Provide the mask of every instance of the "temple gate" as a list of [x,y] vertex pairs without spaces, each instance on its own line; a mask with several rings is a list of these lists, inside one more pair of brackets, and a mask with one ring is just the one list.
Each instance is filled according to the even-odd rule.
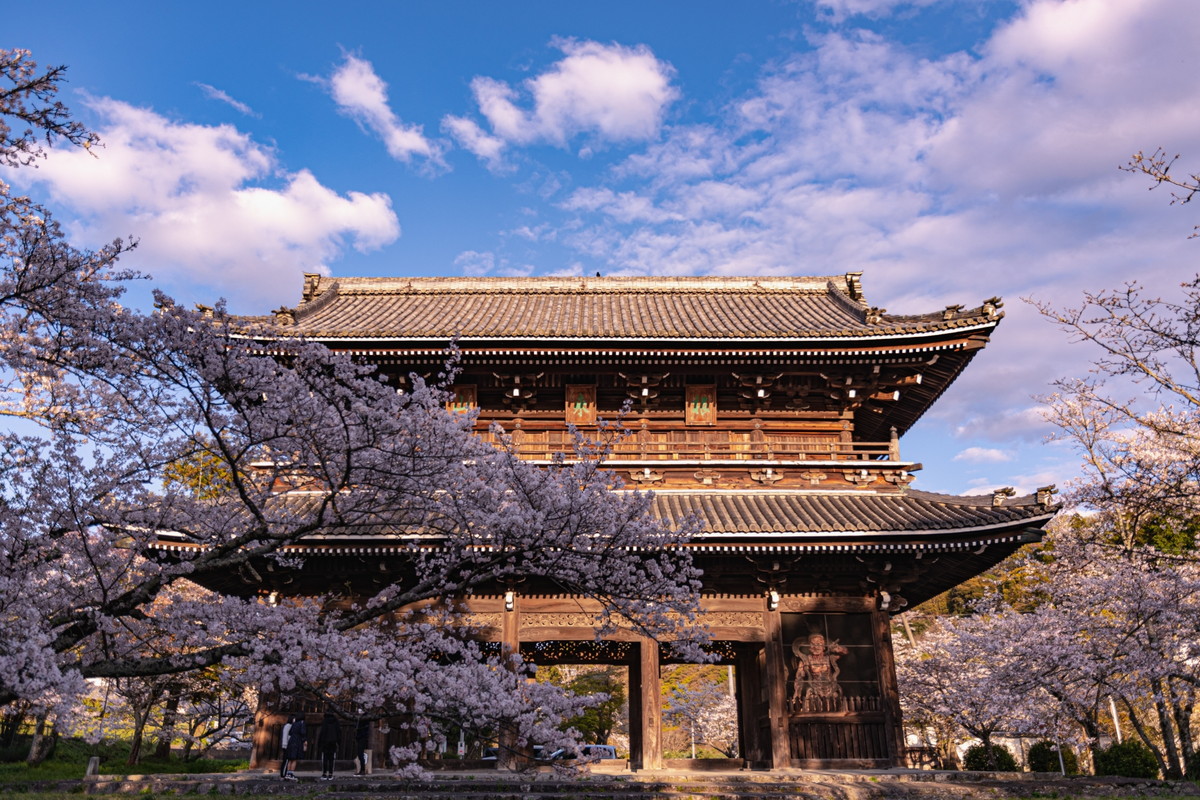
[[[372,363],[401,387],[410,373],[437,374],[454,337],[463,356],[453,404],[478,410],[477,434],[488,439],[493,421],[511,434],[521,457],[543,463],[571,450],[570,424],[587,433],[629,403],[629,436],[616,445],[609,464],[630,486],[655,490],[654,512],[667,523],[695,514],[706,524],[690,547],[703,573],[702,606],[721,662],[736,666],[741,757],[749,768],[903,766],[905,752],[889,625],[890,616],[987,569],[1026,543],[1037,541],[1053,512],[1051,486],[1023,498],[1006,489],[975,497],[936,495],[908,487],[921,464],[901,458],[899,440],[986,344],[1003,315],[999,298],[912,316],[893,316],[863,299],[859,272],[840,276],[804,278],[335,278],[307,275],[300,305],[273,312],[280,335],[307,337]],[[537,586],[516,586],[465,600],[492,640],[543,663],[567,657],[562,648],[594,640],[593,607]],[[662,766],[659,670],[670,646],[619,630],[592,658],[629,667],[632,767],[649,770]],[[397,568],[404,548],[349,536],[301,548],[313,571],[273,585],[267,575],[260,591],[320,591],[314,580],[352,584],[370,569]],[[257,758],[269,758],[269,737],[263,736]]]

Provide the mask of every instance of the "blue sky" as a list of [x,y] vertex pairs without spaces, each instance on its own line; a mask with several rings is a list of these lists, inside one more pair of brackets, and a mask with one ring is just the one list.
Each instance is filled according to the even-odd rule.
[[81,244],[133,234],[141,244],[128,261],[184,303],[227,298],[235,312],[259,312],[298,301],[303,270],[337,275],[834,274],[862,270],[867,300],[894,313],[917,313],[1002,295],[1007,315],[992,344],[903,442],[903,455],[927,465],[916,486],[955,494],[1013,484],[1023,491],[1073,476],[1077,458],[1063,445],[1047,445],[1037,399],[1053,378],[1084,373],[1090,354],[1043,321],[1021,297],[1069,305],[1082,293],[1136,279],[1164,294],[1195,273],[1200,242],[1186,239],[1198,215],[1118,169],[1135,151],[1164,147],[1200,170],[1200,4],[1190,0],[825,0],[743,3],[693,2],[235,3],[71,3],[6,23],[5,47],[29,48],[41,63],[69,65],[66,99],[106,142],[99,156],[57,151],[37,170],[12,175],[21,189],[46,199]]

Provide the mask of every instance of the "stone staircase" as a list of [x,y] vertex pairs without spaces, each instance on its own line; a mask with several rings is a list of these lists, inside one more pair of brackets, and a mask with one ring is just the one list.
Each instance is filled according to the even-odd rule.
[[[1126,798],[1139,797],[1200,797],[1198,784],[1107,778],[1063,778],[1054,775],[961,773],[898,770],[873,772],[800,771],[783,773],[744,772],[716,774],[645,772],[620,775],[597,775],[548,772],[517,774],[488,772],[434,775],[426,780],[404,781],[385,774],[359,778],[346,774],[331,781],[320,781],[315,774],[307,774],[292,782],[261,773],[243,773],[232,775],[99,777],[82,782],[85,793],[139,794],[143,797],[188,794],[312,797],[316,800],[660,800],[948,800],[993,800],[1030,797]],[[81,791],[79,781],[71,787],[56,786],[57,791]]]

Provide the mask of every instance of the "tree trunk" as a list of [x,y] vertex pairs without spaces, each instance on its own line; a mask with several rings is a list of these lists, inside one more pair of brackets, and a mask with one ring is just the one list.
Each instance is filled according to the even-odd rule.
[[1194,710],[1195,689],[1185,684],[1175,688],[1172,683],[1173,700],[1172,707],[1180,742],[1181,759],[1185,769],[1195,751],[1194,739],[1192,735],[1191,722]]
[[26,762],[32,767],[40,764],[52,753],[56,735],[53,724],[48,722],[47,715],[43,714],[38,717]]
[[1157,762],[1160,772],[1166,774],[1167,766],[1161,749],[1155,744],[1145,726],[1138,717],[1132,703],[1122,695],[1121,699],[1129,714],[1130,722],[1141,741],[1151,752]]
[[991,739],[991,731],[984,731],[984,735],[980,737],[983,743],[986,756],[988,769],[994,771],[996,767],[995,753],[992,746]]
[[126,764],[132,766],[138,764],[140,760],[141,752],[144,736],[145,728],[149,719],[150,709],[148,708],[144,710],[135,712],[134,717],[135,722],[134,729],[131,741],[130,752]]
[[1159,723],[1165,751],[1164,776],[1169,779],[1182,779],[1183,771],[1173,719],[1173,694],[1167,680],[1160,678],[1154,681],[1156,696],[1154,704],[1159,719]]
[[178,717],[179,695],[180,687],[172,684],[164,705],[162,729],[158,735],[154,755],[156,759],[166,760],[170,759],[171,746]]

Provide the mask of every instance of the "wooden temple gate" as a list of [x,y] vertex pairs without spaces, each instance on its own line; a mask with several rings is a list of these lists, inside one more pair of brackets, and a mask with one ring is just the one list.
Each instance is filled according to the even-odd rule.
[[[434,374],[442,368],[446,343],[456,337],[461,371],[451,408],[476,412],[476,433],[487,439],[492,422],[502,425],[523,458],[542,464],[571,450],[571,426],[586,433],[625,406],[628,437],[617,442],[608,463],[629,486],[655,491],[653,512],[669,524],[694,515],[704,520],[704,531],[689,545],[703,574],[702,607],[722,662],[736,667],[741,756],[750,768],[901,765],[904,748],[889,622],[890,616],[980,573],[1040,534],[1053,512],[1051,486],[1021,498],[1008,488],[974,498],[936,495],[909,488],[919,464],[900,457],[899,440],[983,348],[1003,315],[996,297],[970,310],[957,305],[919,316],[893,316],[863,300],[859,273],[817,278],[335,278],[307,275],[301,304],[274,312],[279,336],[300,336],[352,354],[403,388],[410,373]],[[586,643],[595,639],[594,610],[577,598],[515,592],[469,598],[467,607],[490,639],[535,661],[550,658],[551,643]],[[632,766],[645,770],[662,766],[660,667],[670,656],[668,644],[619,631],[592,657],[629,667]],[[378,541],[326,539],[303,550],[319,574],[351,579],[362,570],[363,553],[387,553]],[[258,759],[271,756],[265,733]]]
[[[872,598],[849,598],[781,596],[775,609],[763,594],[739,597],[704,597],[702,604],[703,617],[712,637],[716,663],[735,666],[740,753],[745,763],[762,768],[828,765],[835,762],[846,767],[887,767],[902,760],[903,742],[897,738],[899,714],[887,613],[878,611]],[[518,650],[531,663],[573,663],[570,651],[554,651],[550,660],[532,644],[578,642],[587,651],[595,638],[594,614],[575,598],[514,596],[511,610],[504,610],[504,598],[475,598],[470,605],[475,621],[489,626],[508,650]],[[663,765],[660,668],[670,660],[670,645],[620,630],[608,641],[624,644],[607,656],[590,654],[579,660],[629,667],[630,761],[635,768],[657,769]],[[803,709],[803,697],[793,701],[799,660],[792,649],[807,650],[807,638],[818,633],[847,652],[837,654],[841,695],[821,708],[819,700]]]

